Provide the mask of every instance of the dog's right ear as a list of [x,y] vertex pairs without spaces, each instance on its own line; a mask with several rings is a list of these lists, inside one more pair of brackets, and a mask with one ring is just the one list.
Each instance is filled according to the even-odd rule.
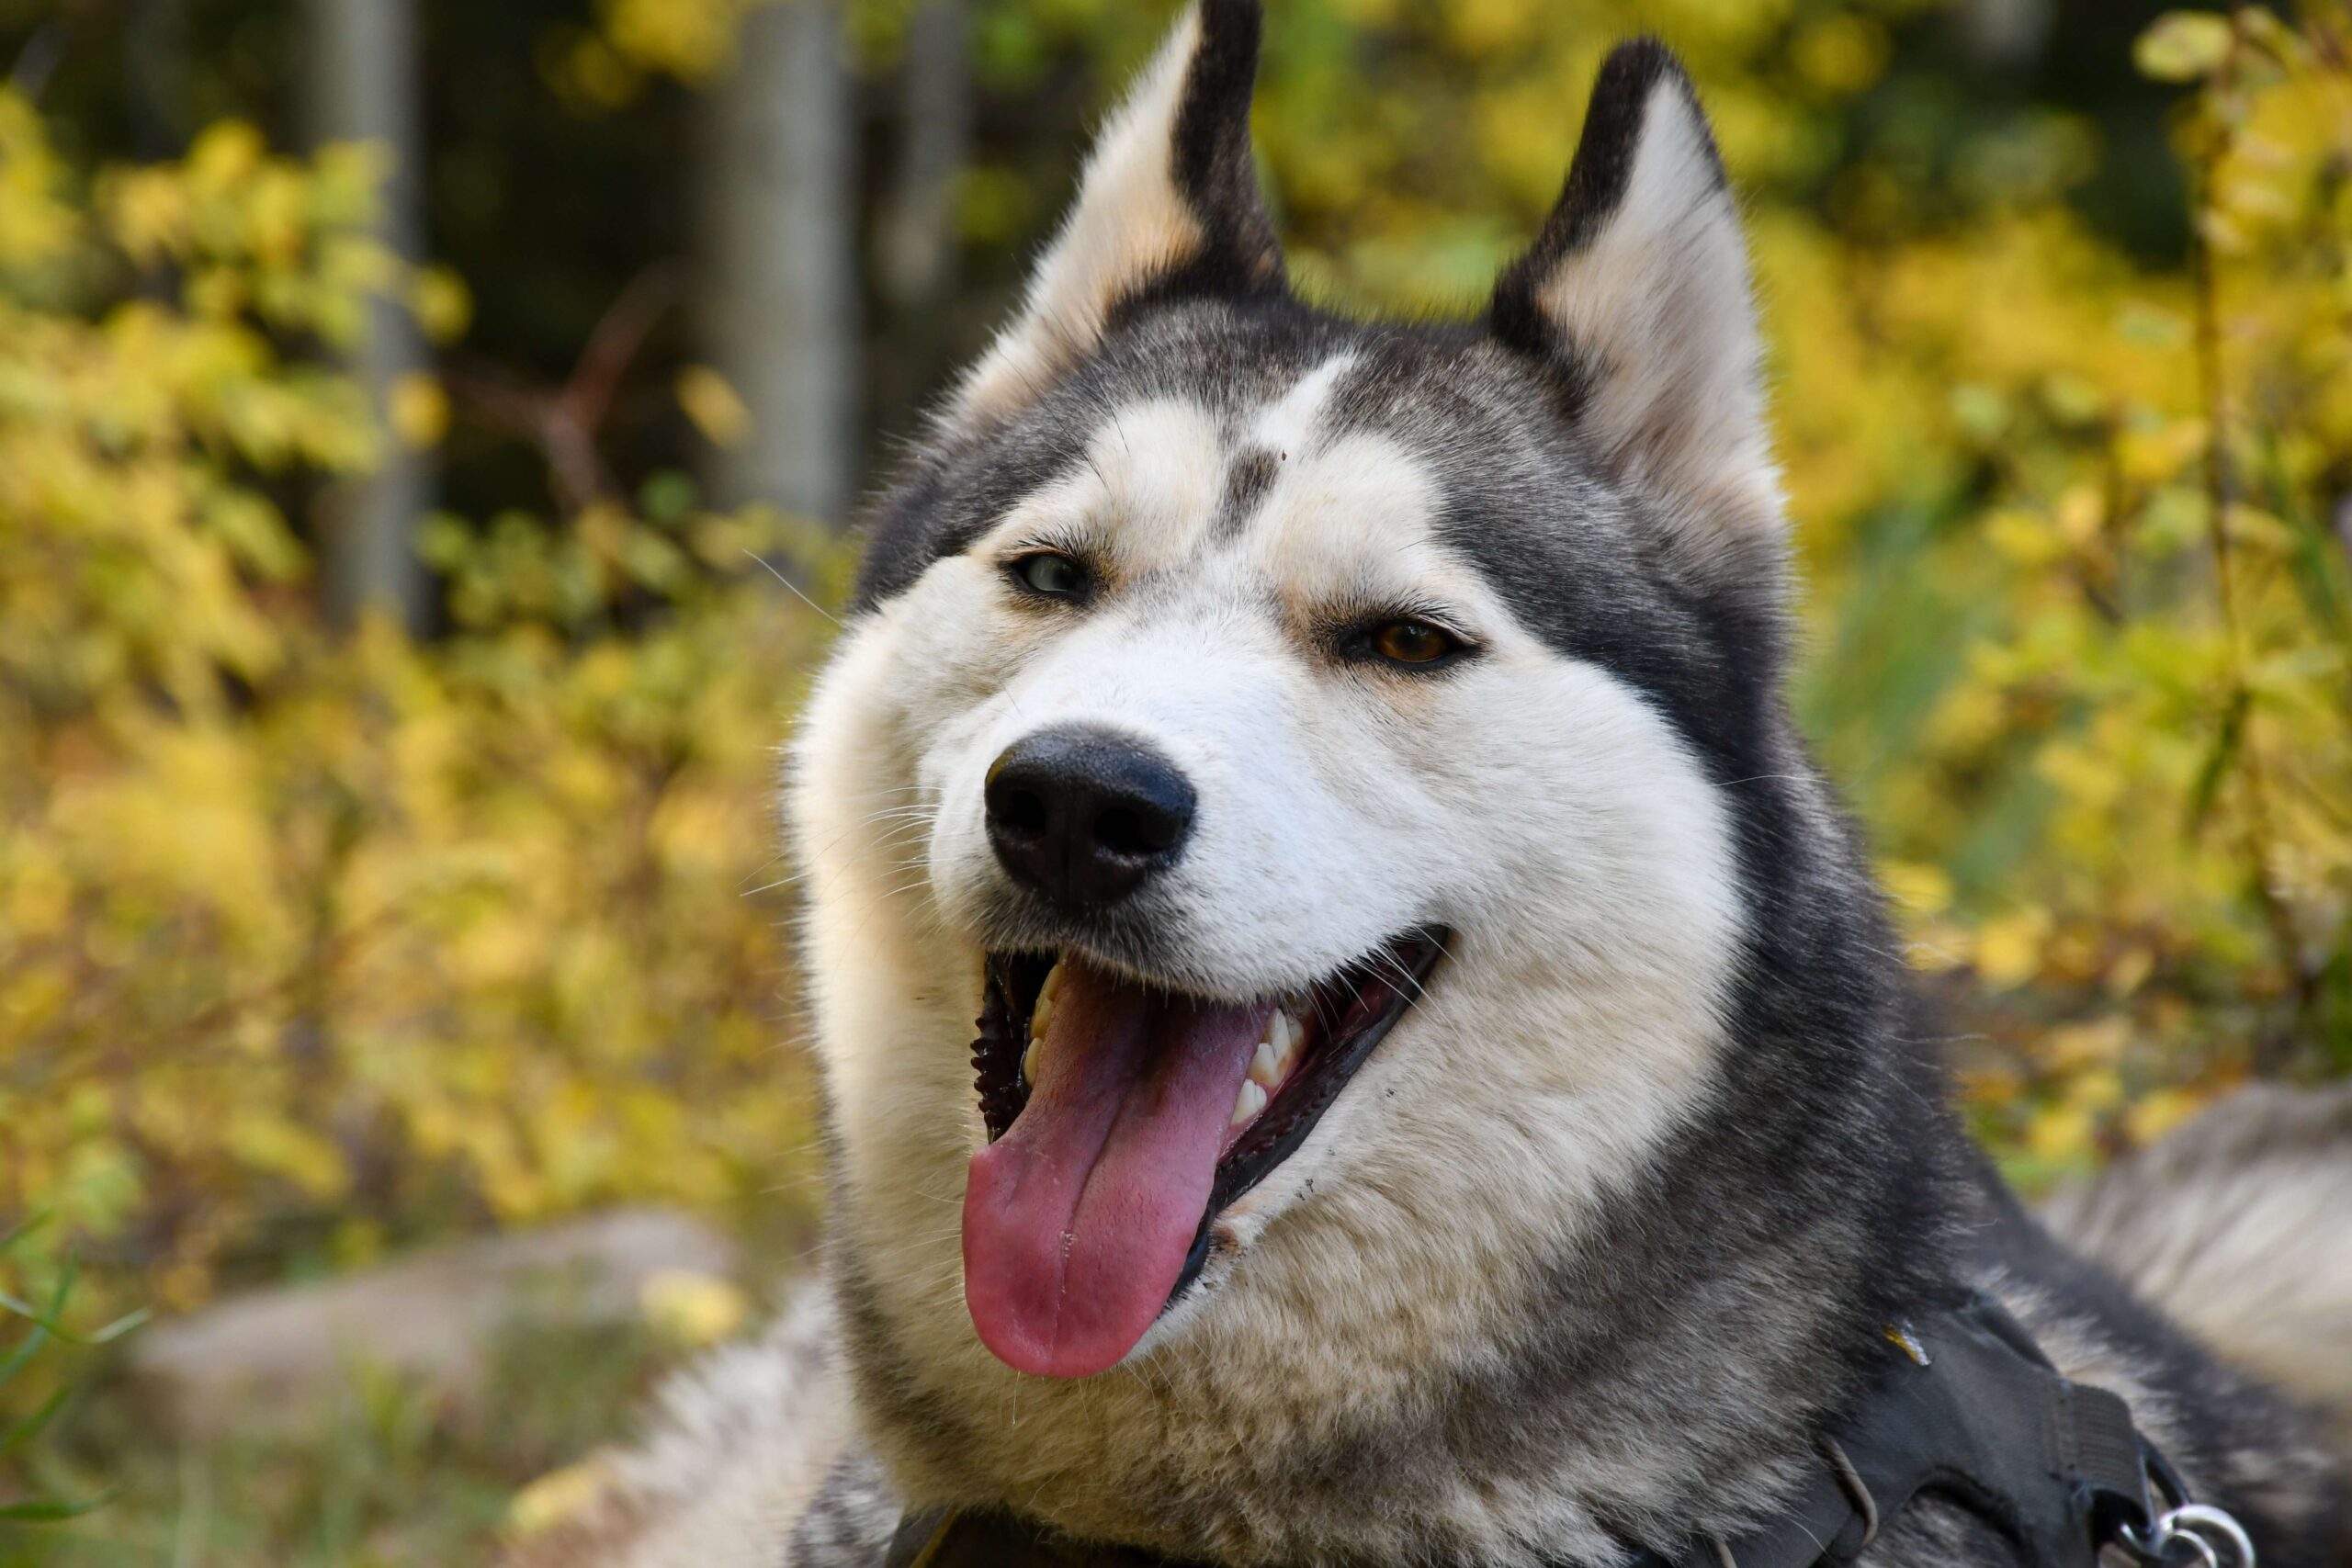
[[1027,406],[1098,344],[1120,306],[1150,294],[1204,293],[1234,296],[1280,292],[1285,287],[1283,259],[1257,186],[1249,121],[1261,25],[1258,0],[1196,0],[1102,130],[1084,172],[1076,203],[1033,276],[1020,313],[956,389],[944,414],[949,427],[985,427]]

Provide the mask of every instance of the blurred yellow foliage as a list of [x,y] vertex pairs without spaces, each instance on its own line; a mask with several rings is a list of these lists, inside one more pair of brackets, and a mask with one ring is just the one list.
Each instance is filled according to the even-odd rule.
[[[435,385],[407,386],[381,431],[354,385],[288,344],[356,343],[378,291],[406,300],[438,339],[461,333],[471,307],[459,279],[400,267],[365,237],[380,159],[361,147],[284,159],[242,124],[216,125],[174,164],[76,172],[21,97],[0,91],[0,1216],[42,1207],[141,1264],[164,1305],[195,1301],[247,1255],[284,1260],[291,1235],[334,1263],[434,1230],[527,1218],[628,1196],[797,1203],[810,1095],[788,1041],[787,950],[767,886],[774,744],[831,627],[748,567],[746,553],[840,570],[772,517],[603,499],[567,517],[435,518],[422,540],[452,627],[426,647],[379,625],[334,639],[311,609],[309,553],[286,511],[322,479],[363,470],[390,439],[433,440],[448,414]],[[2098,149],[2063,115],[1956,154],[1960,220],[1895,157],[1842,157],[1834,116],[1881,82],[1894,29],[1936,0],[1485,0],[1456,7],[1330,0],[1273,8],[1258,128],[1304,288],[1351,306],[1471,305],[1555,194],[1577,134],[1572,112],[1611,39],[1656,28],[1687,54],[1746,189],[1808,600],[1805,719],[1874,833],[1921,977],[1944,998],[1991,998],[1990,1042],[1962,1064],[1983,1121],[2032,1176],[2154,1133],[2248,1072],[2352,1066],[2352,89],[2341,0],[2287,24],[2255,7],[2160,23],[2139,62],[2184,91],[2176,150],[2193,184],[2199,250],[2185,267],[2132,262],[2066,203]],[[612,0],[539,63],[572,99],[611,108],[656,72],[695,79],[722,62],[741,0]],[[1138,59],[1161,13],[1094,0],[994,11],[980,45],[1009,80],[1048,43]],[[981,163],[956,187],[975,243],[1019,246],[1051,216],[1018,169]],[[741,434],[741,404],[717,378],[688,370],[674,394],[714,441]],[[660,1309],[701,1334],[715,1309],[688,1290]],[[873,0],[857,36],[886,39],[901,9]]]
[[[1839,533],[1899,499],[1894,478],[1855,473],[1856,446],[1906,453],[1915,484],[1939,465],[1973,471],[1980,526],[1932,542],[1917,564],[1946,586],[1930,597],[1974,634],[1965,670],[1931,704],[1914,747],[1878,735],[1863,797],[1887,852],[1945,864],[1962,893],[1952,913],[1915,922],[1938,950],[1969,952],[1986,987],[2032,988],[2036,1017],[2109,1017],[2119,1027],[2091,1063],[2065,1027],[2041,1033],[2030,1081],[1987,1112],[2052,1168],[2079,1163],[2107,1140],[2145,1137],[2206,1092],[2254,1071],[2345,1069],[2352,1061],[2352,521],[2343,509],[2352,443],[2352,213],[2340,175],[2352,152],[2352,80],[2341,51],[2342,7],[2322,7],[2301,34],[2260,12],[2166,17],[2142,42],[2148,73],[2199,83],[2178,124],[2178,150],[2191,179],[2200,245],[2184,276],[2146,276],[2100,254],[2059,215],[2021,210],[1965,243],[1808,259],[1880,333],[1876,353],[1823,355],[1819,325],[1784,321],[1793,487],[1828,593],[1816,623],[1851,647],[1871,547]],[[1843,445],[1835,491],[1813,489],[1813,443]],[[1822,382],[1859,372],[1871,378],[1871,415]],[[2156,1095],[2127,1114],[2116,1082]]]
[[[340,1260],[421,1231],[526,1218],[637,1193],[712,1205],[795,1179],[808,1100],[783,1025],[786,958],[767,883],[774,748],[794,690],[831,627],[769,588],[745,558],[788,543],[777,519],[682,513],[659,525],[606,505],[561,531],[525,517],[435,524],[424,543],[449,587],[453,634],[423,648],[380,625],[333,640],[310,608],[308,554],[280,507],[303,481],[363,468],[381,442],[353,384],[282,346],[303,336],[349,343],[371,290],[413,288],[363,236],[375,161],[343,150],[303,162],[268,155],[246,128],[215,127],[181,163],[73,182],[22,100],[0,93],[0,1214],[51,1210],[74,1235],[126,1244],[165,1305],[197,1300],[243,1254],[307,1234]],[[392,399],[400,435],[428,442],[447,417],[438,387],[420,378]],[[461,317],[462,288],[426,279],[426,309]]]

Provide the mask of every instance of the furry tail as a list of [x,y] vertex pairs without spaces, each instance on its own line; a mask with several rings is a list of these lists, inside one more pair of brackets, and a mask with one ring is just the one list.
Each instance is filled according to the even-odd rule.
[[2315,1092],[2265,1086],[2243,1090],[2145,1149],[2119,1161],[2094,1183],[2053,1199],[2042,1217],[2059,1238],[2120,1277],[2223,1357],[2329,1415],[2339,1450],[2352,1457],[2352,1084]]

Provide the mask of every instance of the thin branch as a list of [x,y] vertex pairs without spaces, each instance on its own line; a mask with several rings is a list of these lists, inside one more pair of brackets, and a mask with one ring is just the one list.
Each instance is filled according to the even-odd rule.
[[[2209,538],[2223,632],[2228,683],[2224,711],[2244,727],[2234,750],[2246,802],[2245,843],[2251,888],[2296,991],[2298,1023],[2309,1018],[2317,1003],[2316,976],[2305,962],[2297,921],[2274,885],[2275,835],[2247,662],[2229,521],[2237,482],[2230,449],[2231,402],[2223,356],[2218,265],[2211,233],[2220,218],[2215,190],[2222,166],[2235,151],[2235,128],[2224,101],[2236,90],[2238,61],[2247,43],[2245,6],[2241,0],[2231,8],[2232,45],[2199,107],[2205,131],[2198,150],[2191,243],[2197,374],[2207,428],[2205,476]],[[2256,1068],[2276,1073],[2296,1055],[2295,1035],[2256,1042]]]
[[620,487],[599,452],[598,440],[622,381],[662,317],[682,299],[684,271],[675,262],[662,262],[642,270],[604,310],[566,381],[555,389],[528,385],[494,367],[453,370],[443,378],[451,395],[492,428],[531,443],[541,452],[558,506],[568,514],[616,495]]

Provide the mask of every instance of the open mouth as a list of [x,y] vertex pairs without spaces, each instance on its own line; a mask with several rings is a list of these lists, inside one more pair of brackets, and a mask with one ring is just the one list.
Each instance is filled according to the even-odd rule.
[[1422,987],[1442,951],[1441,932],[1401,936],[1295,997],[1228,1004],[1154,988],[1076,954],[991,956],[974,1055],[977,1090],[990,1142],[972,1161],[962,1219],[967,1298],[982,1340],[1001,1359],[1022,1371],[1061,1376],[1089,1376],[1122,1359],[1205,1263],[1214,1218],[1294,1152]]

